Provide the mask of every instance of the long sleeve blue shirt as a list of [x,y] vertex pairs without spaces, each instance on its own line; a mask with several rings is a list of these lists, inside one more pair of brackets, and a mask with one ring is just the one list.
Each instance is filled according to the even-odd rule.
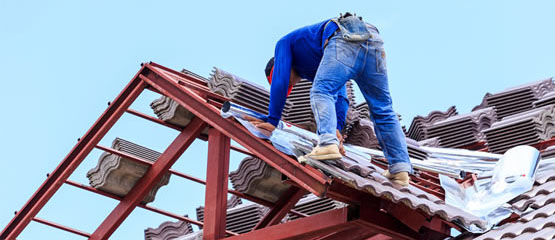
[[[284,36],[277,42],[274,55],[275,59],[270,94],[269,114],[266,120],[275,126],[279,123],[286,100],[290,77],[291,68],[293,68],[300,77],[308,80],[313,81],[317,70],[323,55],[325,41],[331,37],[338,27],[335,23],[326,20],[315,24],[303,27],[292,32]],[[344,124],[346,115],[348,108],[348,101],[345,96],[339,96],[337,101],[343,101],[343,104],[336,104],[336,109],[338,124],[338,129],[341,130]]]

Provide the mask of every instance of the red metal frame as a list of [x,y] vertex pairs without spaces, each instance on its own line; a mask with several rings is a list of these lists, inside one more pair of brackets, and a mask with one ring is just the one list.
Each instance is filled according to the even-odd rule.
[[316,236],[324,236],[336,231],[347,228],[350,223],[349,212],[347,208],[342,208],[325,212],[308,217],[299,219],[281,224],[272,226],[242,234],[237,236],[225,238],[227,240],[251,240],[270,239],[309,239]]
[[50,221],[45,220],[40,218],[34,217],[32,220],[46,225],[49,226],[62,230],[82,236],[88,238],[90,237],[90,234],[82,231],[67,227],[60,224],[55,223]]
[[[0,239],[15,239],[32,220],[92,239],[107,239],[120,225],[137,206],[155,212],[203,227],[204,239],[339,239],[342,234],[348,232],[351,239],[378,238],[385,235],[398,239],[418,239],[415,230],[420,227],[433,230],[433,233],[443,233],[448,226],[438,218],[427,219],[417,218],[424,221],[421,226],[413,225],[414,221],[389,208],[395,204],[383,199],[372,197],[369,193],[354,189],[344,182],[330,179],[317,169],[299,164],[296,160],[274,149],[271,144],[254,136],[237,122],[220,117],[218,108],[226,98],[210,92],[205,82],[192,76],[169,69],[154,63],[143,64],[139,71],[82,138],[22,208],[0,234]],[[118,200],[119,203],[91,235],[87,233],[42,219],[36,218],[37,214],[53,195],[64,183]],[[67,179],[95,147],[101,150],[150,165],[149,169],[125,197],[120,197],[85,186]],[[181,132],[157,160],[153,163],[110,148],[99,146],[99,142],[120,117],[126,112]],[[231,149],[258,157],[285,175],[293,186],[275,204],[228,189],[229,155]],[[139,203],[163,175],[169,173],[206,185],[205,206],[205,223],[201,222]],[[196,116],[184,129],[128,108],[145,88],[172,98]],[[225,229],[227,193],[231,193],[254,202],[271,207],[270,211],[252,232],[238,235]],[[169,169],[193,141],[198,138],[208,140],[208,168],[206,181]],[[354,205],[352,207],[333,210],[311,216],[296,212],[291,209],[295,204],[307,191],[319,196],[325,196]],[[305,217],[290,222],[278,224],[288,212]],[[406,207],[404,214],[421,214]],[[206,127],[210,127],[208,137],[200,134]],[[231,139],[240,144],[243,148],[229,145]]]
[[227,192],[229,167],[230,139],[215,129],[211,128],[209,131],[208,146],[207,179],[205,194],[205,201],[204,218],[205,224],[203,228],[203,237],[206,239],[217,239],[225,237],[227,205]]
[[198,118],[194,118],[191,122],[176,138],[162,154],[151,166],[140,180],[136,183],[132,189],[101,224],[91,236],[90,240],[101,240],[108,239],[111,234],[116,230],[123,221],[140,202],[141,202],[151,189],[170,168],[175,162],[196,138],[205,127],[206,123]]
[[285,216],[295,205],[304,195],[307,192],[295,186],[291,186],[280,198],[267,214],[263,218],[254,228],[253,230],[260,229],[269,226],[275,225],[279,223]]

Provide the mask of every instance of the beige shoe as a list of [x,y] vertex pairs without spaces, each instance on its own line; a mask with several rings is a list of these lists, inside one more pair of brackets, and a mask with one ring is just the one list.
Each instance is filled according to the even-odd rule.
[[400,172],[393,174],[392,174],[387,170],[386,170],[381,174],[384,176],[389,179],[390,179],[391,182],[404,186],[408,186],[410,178],[408,172]]
[[298,161],[302,163],[308,161],[308,159],[323,161],[328,160],[337,160],[342,158],[342,156],[337,145],[335,144],[331,144],[331,145],[315,147],[312,152],[304,156],[298,157]]

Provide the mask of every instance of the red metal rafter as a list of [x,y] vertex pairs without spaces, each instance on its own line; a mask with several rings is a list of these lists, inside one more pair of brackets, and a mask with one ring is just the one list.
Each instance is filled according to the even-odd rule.
[[151,189],[181,155],[198,136],[207,124],[199,118],[194,118],[189,124],[176,138],[152,165],[138,182],[134,186],[131,190],[94,232],[91,236],[91,240],[107,239],[119,226],[123,221],[140,202],[141,202]]
[[74,147],[64,159],[48,177],[45,181],[4,229],[0,235],[0,239],[15,239],[50,199],[63,183],[79,165],[121,116],[125,111],[144,89],[147,85],[135,76],[110,105],[100,117]]
[[162,74],[153,66],[146,64],[142,74],[138,76],[165,95],[173,99],[190,111],[196,116],[202,119],[212,126],[244,147],[251,152],[255,154],[267,163],[293,180],[303,187],[318,196],[322,195],[327,187],[329,180],[325,175],[307,171],[306,172],[305,167],[290,157],[282,153],[277,151],[267,142],[254,136],[246,129],[240,126],[239,123],[221,117],[218,109],[207,104],[205,100],[190,90],[181,86],[167,76]]
[[[138,207],[167,216],[172,218],[193,224],[201,227],[205,224],[199,221],[194,220],[187,217],[181,216],[167,211],[150,206],[140,203]],[[97,194],[121,201],[123,198],[119,196],[106,192],[98,190],[92,187],[81,184],[70,180],[66,180],[66,184]],[[234,236],[239,234],[230,231],[226,231],[227,235]]]
[[203,238],[208,240],[213,239],[219,239],[225,237],[226,222],[227,204],[228,177],[229,169],[230,139],[220,132],[211,127],[209,131],[208,146],[207,177],[205,195],[205,199],[204,220],[205,224],[203,228]]
[[55,223],[50,221],[45,220],[40,218],[34,217],[32,220],[58,229],[76,234],[84,237],[89,238],[90,236],[90,234],[82,231],[67,227],[60,224]]
[[279,223],[285,216],[295,205],[298,201],[298,200],[302,198],[306,192],[304,189],[299,188],[295,186],[291,186],[287,191],[282,194],[276,203],[271,209],[253,229],[254,230],[260,229],[265,227],[274,225]]

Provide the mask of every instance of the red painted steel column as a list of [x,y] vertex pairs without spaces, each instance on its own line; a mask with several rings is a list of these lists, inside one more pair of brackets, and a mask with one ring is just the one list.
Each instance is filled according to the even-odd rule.
[[146,87],[146,83],[142,81],[138,78],[139,72],[120,93],[105,111],[62,161],[33,195],[5,228],[0,235],[0,239],[12,240],[16,238],[62,185],[66,180],[104,136],[107,132],[115,123]]
[[131,190],[101,224],[91,236],[90,240],[108,239],[112,233],[116,230],[123,221],[144,198],[151,189],[170,168],[175,162],[197,137],[207,124],[198,118],[194,118],[189,124],[176,138],[152,165],[140,180],[135,184]]
[[230,146],[230,138],[225,135],[214,128],[210,128],[208,140],[208,153],[207,172],[205,196],[204,222],[203,233],[203,239],[219,239],[225,237],[226,222],[228,179],[229,168]]

